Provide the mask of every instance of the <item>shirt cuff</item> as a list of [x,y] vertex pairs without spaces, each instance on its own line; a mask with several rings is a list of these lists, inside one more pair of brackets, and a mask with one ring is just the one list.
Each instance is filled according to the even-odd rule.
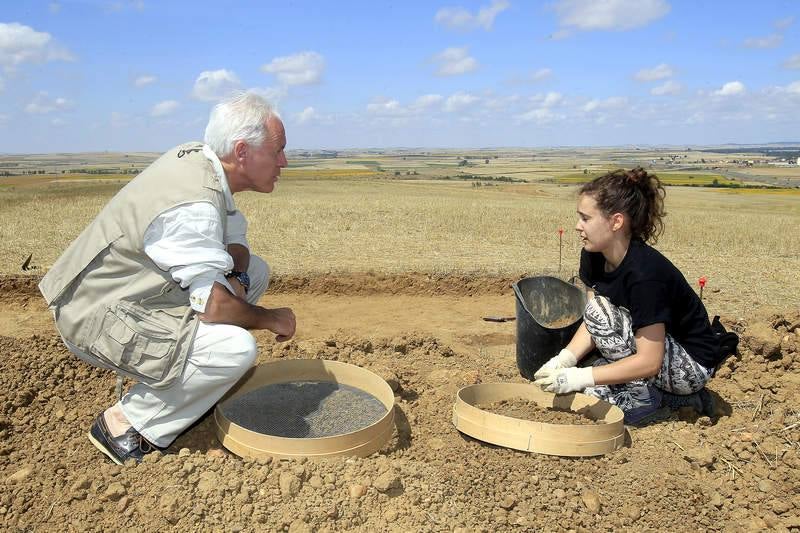
[[199,313],[204,313],[211,293],[214,282],[218,282],[229,290],[231,294],[235,294],[233,289],[221,272],[217,272],[212,276],[203,276],[195,278],[191,283],[189,289],[190,294],[189,299],[190,305],[193,310]]

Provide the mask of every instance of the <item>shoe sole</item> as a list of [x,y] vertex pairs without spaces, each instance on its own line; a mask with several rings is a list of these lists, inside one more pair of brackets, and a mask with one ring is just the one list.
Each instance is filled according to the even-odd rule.
[[88,436],[90,441],[95,447],[109,458],[118,465],[122,466],[123,464],[110,452],[96,439],[92,435],[89,431]]

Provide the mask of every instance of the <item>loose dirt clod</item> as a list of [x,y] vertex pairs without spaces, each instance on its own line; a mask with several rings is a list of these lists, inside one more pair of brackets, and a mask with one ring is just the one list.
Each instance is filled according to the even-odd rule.
[[478,405],[477,407],[495,414],[532,421],[554,424],[565,424],[588,425],[604,423],[589,417],[588,411],[575,411],[544,407],[531,400],[523,399],[511,399],[492,403],[487,405]]
[[599,496],[595,491],[589,489],[585,489],[581,494],[581,499],[584,504],[589,511],[595,514],[599,512],[601,508],[601,504]]

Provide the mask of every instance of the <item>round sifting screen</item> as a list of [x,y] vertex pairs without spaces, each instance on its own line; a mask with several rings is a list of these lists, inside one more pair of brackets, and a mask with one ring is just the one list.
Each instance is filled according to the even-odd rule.
[[231,422],[246,429],[263,434],[279,437],[298,438],[314,438],[335,436],[357,431],[373,424],[387,413],[386,407],[374,396],[353,386],[327,381],[293,381],[263,386],[219,404],[223,415]]

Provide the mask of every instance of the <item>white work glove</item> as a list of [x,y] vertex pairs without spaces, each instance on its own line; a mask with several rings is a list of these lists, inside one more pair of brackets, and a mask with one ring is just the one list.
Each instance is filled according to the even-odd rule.
[[580,392],[587,388],[595,385],[593,376],[592,367],[580,368],[576,367],[565,368],[552,370],[545,370],[542,376],[533,383],[539,385],[543,390],[557,394],[564,394],[572,392]]
[[564,348],[555,356],[550,359],[535,372],[534,377],[536,379],[543,377],[545,372],[563,368],[575,367],[577,363],[577,358],[571,351],[566,348]]

